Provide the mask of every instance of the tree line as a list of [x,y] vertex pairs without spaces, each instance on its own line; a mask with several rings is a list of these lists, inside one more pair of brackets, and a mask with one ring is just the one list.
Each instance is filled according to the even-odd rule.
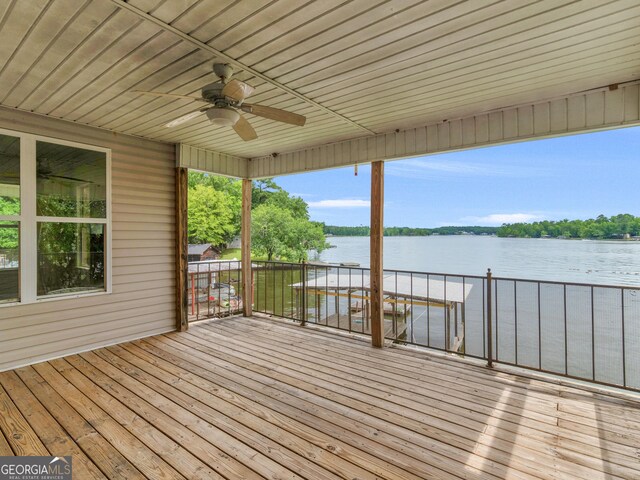
[[[462,235],[466,234],[485,235],[491,235],[497,233],[498,227],[466,226],[443,226],[445,227],[429,228],[399,227],[384,227],[384,236],[418,236],[441,235]],[[324,233],[328,235],[339,236],[370,236],[370,229],[368,226],[357,226],[353,227],[347,226],[342,226],[324,225]]]
[[[271,179],[265,179],[252,182],[252,207],[251,248],[253,256],[269,260],[278,259],[300,262],[307,259],[308,252],[312,250],[320,252],[329,247],[326,241],[321,224],[310,220],[308,210],[308,206],[302,198],[291,195]],[[242,190],[241,181],[197,172],[189,172],[188,232],[189,242],[194,244],[209,243],[220,249],[224,247],[240,234],[242,199]]]
[[609,217],[600,214],[596,219],[578,220],[542,221],[530,223],[522,223],[504,224],[497,230],[497,235],[501,237],[555,238],[594,239],[615,239],[640,235],[640,217],[636,217],[630,214],[621,214]]

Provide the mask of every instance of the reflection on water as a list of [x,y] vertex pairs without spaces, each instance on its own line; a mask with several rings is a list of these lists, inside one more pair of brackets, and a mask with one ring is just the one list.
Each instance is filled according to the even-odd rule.
[[[584,283],[622,285],[640,285],[640,241],[607,241],[503,238],[483,236],[431,236],[427,237],[384,237],[384,268],[392,269],[474,275],[484,275],[490,267],[495,276]],[[337,247],[321,253],[320,260],[327,262],[357,262],[364,266],[369,266],[369,237],[330,237],[328,242]]]
[[301,281],[302,273],[300,266],[283,264],[274,264],[262,262],[254,262],[257,268],[254,269],[254,275],[253,282],[254,286],[253,299],[254,310],[258,312],[268,312],[282,317],[293,318],[296,316],[301,300],[295,289],[291,286]]

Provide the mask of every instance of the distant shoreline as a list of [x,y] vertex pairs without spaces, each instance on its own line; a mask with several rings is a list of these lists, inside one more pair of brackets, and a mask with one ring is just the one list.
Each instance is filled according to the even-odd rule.
[[[384,227],[384,236],[411,236],[420,237],[436,235],[495,235],[500,227],[468,226],[445,226],[443,227],[428,228],[408,227]],[[340,226],[324,225],[323,229],[326,236],[361,236],[366,237],[370,235],[370,230],[368,226]]]
[[[542,240],[557,240],[580,241],[604,241],[611,242],[640,243],[640,238],[582,238],[540,237],[531,237],[499,236],[495,234],[434,234],[412,235],[389,235],[385,234],[384,237],[389,238],[395,237],[406,238],[446,237],[484,237],[508,239]],[[326,234],[326,239],[335,238],[346,238],[350,237],[355,238],[365,238],[369,235],[341,234],[343,235]]]
[[[410,227],[384,227],[384,236],[420,236],[443,235],[494,235],[504,238],[576,239],[640,241],[640,218],[630,214],[619,214],[609,217],[600,215],[594,219],[580,220],[568,220],[552,221],[546,220],[530,223],[505,223],[498,227],[468,226],[447,226],[432,228]],[[323,225],[324,235],[345,236],[369,236],[369,227],[364,225],[358,226],[343,226]]]

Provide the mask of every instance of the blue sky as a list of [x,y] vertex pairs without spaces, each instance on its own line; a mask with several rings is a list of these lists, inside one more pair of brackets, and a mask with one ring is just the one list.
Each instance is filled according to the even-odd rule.
[[[505,222],[594,218],[600,214],[608,216],[627,212],[640,217],[640,127],[608,131],[512,144],[389,162],[385,163],[385,226],[433,227],[449,225],[499,225]],[[277,183],[293,194],[309,202],[311,219],[335,225],[369,225],[370,166],[361,164],[355,177],[353,167],[279,177]]]

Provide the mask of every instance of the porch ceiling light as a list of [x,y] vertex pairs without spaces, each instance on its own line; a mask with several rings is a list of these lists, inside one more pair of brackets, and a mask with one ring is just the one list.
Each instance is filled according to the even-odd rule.
[[207,110],[206,114],[208,118],[213,125],[220,126],[231,126],[236,124],[240,117],[240,114],[235,110],[231,108],[225,107],[220,108],[215,107]]

